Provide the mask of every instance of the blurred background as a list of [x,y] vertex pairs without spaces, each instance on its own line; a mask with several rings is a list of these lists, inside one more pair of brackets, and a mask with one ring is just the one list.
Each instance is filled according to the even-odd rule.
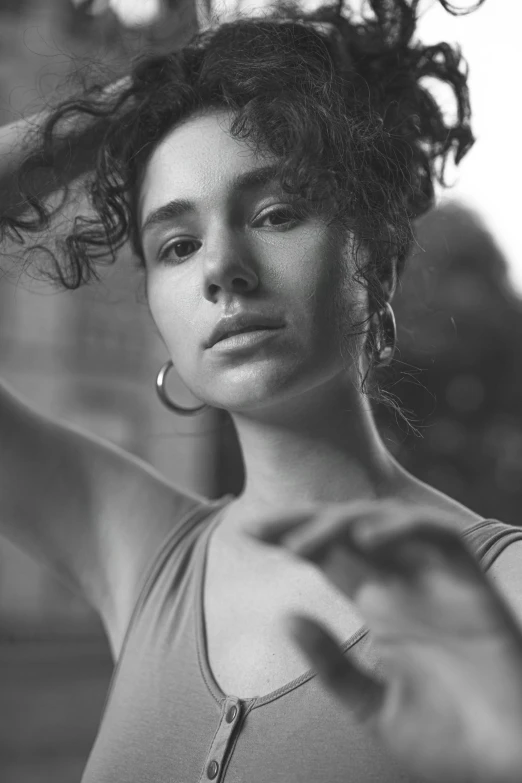
[[[520,161],[507,161],[511,146],[499,137],[497,111],[501,111],[504,131],[517,124],[511,99],[519,68],[513,40],[517,24],[506,25],[507,1],[494,0],[469,17],[453,18],[439,11],[437,3],[427,3],[419,35],[427,42],[443,39],[460,42],[470,64],[477,142],[438,208],[419,222],[417,243],[394,303],[398,326],[399,350],[385,387],[406,408],[414,429],[378,406],[374,413],[388,448],[410,472],[484,516],[519,525],[522,505],[522,258],[518,252],[518,201],[509,184],[520,180]],[[193,418],[175,417],[160,404],[154,389],[156,373],[168,357],[151,323],[130,258],[123,253],[118,263],[104,272],[102,282],[74,292],[59,292],[32,280],[0,277],[0,376],[38,409],[78,424],[140,456],[178,484],[210,498],[241,491],[244,468],[228,414],[214,410]],[[55,576],[5,540],[0,538],[0,773],[2,783],[63,783],[79,780],[97,729],[113,666],[100,620],[78,595],[71,593]],[[208,3],[194,0],[0,0],[0,126],[33,112],[75,87],[68,77],[83,68],[103,67],[116,78],[125,73],[133,56],[145,50],[161,51],[183,43],[207,19]],[[198,404],[173,372],[168,391],[181,404]],[[220,0],[221,18],[233,13],[237,7]],[[488,38],[488,59],[481,55],[486,30]]]

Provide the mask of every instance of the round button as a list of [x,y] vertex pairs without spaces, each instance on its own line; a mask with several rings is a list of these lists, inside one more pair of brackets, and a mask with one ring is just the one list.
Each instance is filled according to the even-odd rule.
[[207,768],[207,775],[209,779],[214,779],[217,775],[219,770],[219,766],[217,762],[213,759],[209,764]]
[[230,707],[227,713],[226,718],[226,722],[230,723],[234,720],[236,716],[238,711],[236,706],[235,705],[231,707]]

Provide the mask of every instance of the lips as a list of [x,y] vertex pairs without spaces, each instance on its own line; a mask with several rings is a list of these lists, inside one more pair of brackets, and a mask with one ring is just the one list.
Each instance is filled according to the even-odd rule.
[[225,339],[232,336],[245,333],[254,331],[267,330],[272,330],[281,327],[273,327],[260,325],[258,326],[253,326],[249,327],[239,330],[234,330],[227,333],[216,342],[220,342]]
[[284,319],[273,314],[258,312],[248,312],[244,311],[236,313],[232,316],[226,316],[220,319],[214,328],[205,347],[209,348],[218,342],[233,335],[255,330],[274,329],[284,326]]

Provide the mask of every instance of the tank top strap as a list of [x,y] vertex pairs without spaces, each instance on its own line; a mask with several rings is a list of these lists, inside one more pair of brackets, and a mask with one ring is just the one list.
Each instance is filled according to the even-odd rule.
[[464,540],[479,561],[484,571],[487,571],[494,561],[508,545],[516,541],[522,540],[522,528],[511,524],[492,519],[486,519],[461,532]]
[[137,608],[147,595],[173,550],[179,545],[184,537],[199,524],[207,518],[207,522],[213,514],[217,514],[233,498],[230,493],[216,500],[209,500],[203,504],[199,504],[189,509],[163,541],[149,565],[142,579],[142,585],[137,603]]
[[128,639],[139,615],[155,583],[162,571],[172,552],[182,541],[188,533],[204,520],[219,512],[233,498],[233,494],[228,494],[216,500],[210,500],[203,504],[199,504],[189,509],[173,528],[161,544],[143,574],[137,594],[137,598],[125,634],[121,650],[120,657],[126,647]]

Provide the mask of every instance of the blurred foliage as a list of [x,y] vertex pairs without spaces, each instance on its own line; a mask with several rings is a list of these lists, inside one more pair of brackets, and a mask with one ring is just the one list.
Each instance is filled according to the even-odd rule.
[[522,303],[509,282],[507,263],[495,241],[478,216],[457,203],[446,203],[423,218],[418,227],[418,245],[408,264],[399,290],[393,303],[398,325],[398,349],[394,368],[390,367],[386,388],[400,400],[417,432],[411,432],[404,422],[394,420],[388,410],[377,407],[376,421],[388,447],[404,467],[417,477],[454,498],[483,516],[517,524],[522,523],[522,372],[520,358],[522,351]]

